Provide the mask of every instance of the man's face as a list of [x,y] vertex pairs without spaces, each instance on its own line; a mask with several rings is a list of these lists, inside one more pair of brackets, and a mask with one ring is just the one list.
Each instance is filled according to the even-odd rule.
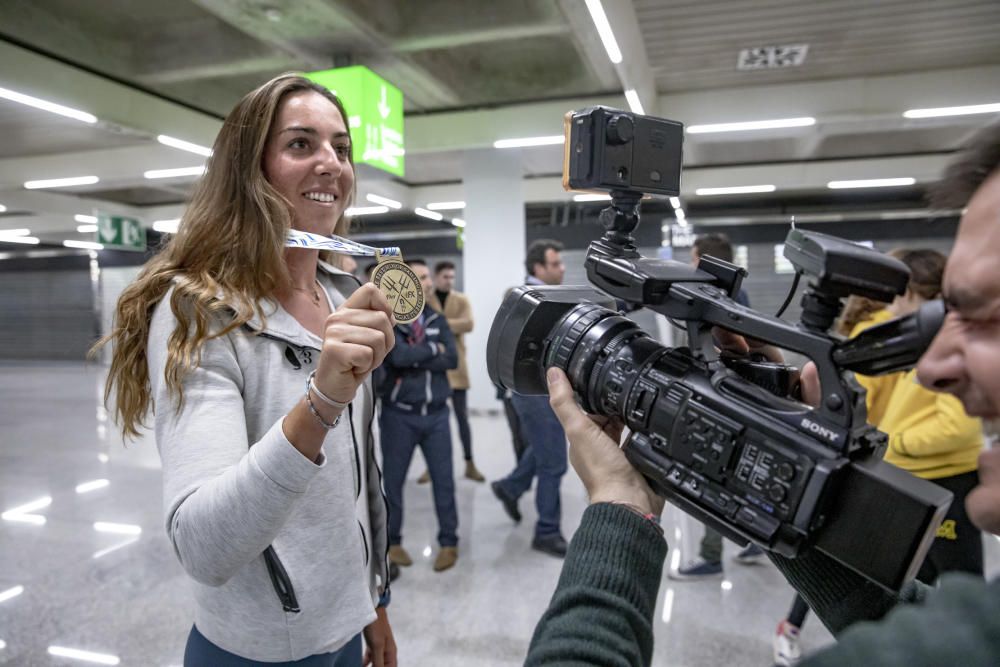
[[430,272],[427,266],[422,264],[414,264],[410,266],[416,275],[422,288],[425,299],[426,300],[430,299],[433,292],[433,283],[431,279]]
[[434,282],[434,287],[438,290],[444,292],[449,292],[454,288],[455,278],[455,269],[446,268],[441,270],[435,275]]
[[559,251],[550,248],[546,250],[544,257],[544,264],[535,264],[534,269],[534,276],[548,285],[558,285],[562,284],[565,268]]
[[[949,310],[941,329],[918,365],[917,372],[921,384],[928,388],[953,394],[959,398],[970,415],[992,420],[1000,416],[1000,171],[996,171],[974,194],[962,219],[953,249],[946,266],[943,284],[943,294]],[[1000,533],[1000,448],[982,452],[979,464],[980,485],[966,498],[966,509],[978,527],[993,533]]]

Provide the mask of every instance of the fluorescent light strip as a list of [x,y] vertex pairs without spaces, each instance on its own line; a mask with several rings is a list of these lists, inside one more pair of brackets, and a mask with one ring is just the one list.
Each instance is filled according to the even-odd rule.
[[465,228],[466,224],[465,220],[458,218],[454,218],[450,221],[452,225],[458,228]]
[[170,169],[150,170],[143,173],[144,178],[149,179],[170,178],[192,176],[202,176],[205,172],[205,166],[196,166],[198,167],[176,168]]
[[72,240],[64,240],[61,244],[65,247],[81,249],[98,250],[103,250],[104,248],[103,244],[95,242]]
[[622,62],[622,55],[600,0],[586,0],[586,5],[607,53],[609,58],[613,64],[618,64]]
[[0,516],[3,520],[8,521],[22,523],[27,523],[35,525],[45,525],[47,520],[45,516],[33,514],[13,514],[5,513]]
[[120,664],[120,658],[114,655],[104,654],[67,647],[55,646],[49,646],[47,650],[50,655],[69,658],[98,664],[109,665],[116,665]]
[[414,209],[415,214],[419,216],[431,219],[437,221],[443,220],[443,215],[439,213],[422,208],[418,207]]
[[399,202],[392,199],[373,194],[367,194],[366,197],[367,201],[394,209],[398,209],[402,208],[402,204]]
[[671,205],[675,210],[682,207],[681,201],[679,197],[669,197],[669,201]]
[[588,193],[586,194],[578,194],[573,196],[573,201],[578,202],[587,202],[608,201],[612,200],[610,195],[593,193]]
[[495,148],[513,148],[563,144],[565,139],[563,135],[552,135],[546,136],[497,140],[493,143]]
[[24,589],[23,585],[19,585],[0,592],[0,603],[4,602],[17,596],[23,593]]
[[78,233],[93,233],[98,231],[98,225],[94,224],[85,224],[81,225],[78,225],[76,229]]
[[440,210],[455,210],[464,209],[466,205],[466,201],[447,201],[443,202],[433,202],[426,204],[425,209],[437,211]]
[[96,531],[108,533],[130,535],[139,535],[142,531],[141,527],[137,525],[106,522],[96,522],[92,525]]
[[907,186],[915,184],[916,180],[910,177],[904,177],[902,178],[892,178],[876,179],[856,180],[832,181],[827,184],[827,188],[834,189],[868,188],[875,187],[888,187]]
[[386,206],[372,206],[368,207],[351,207],[346,209],[345,214],[352,217],[368,215],[374,215],[387,213],[390,209]]
[[98,479],[79,484],[75,488],[75,493],[80,494],[87,493],[98,489],[107,487],[110,483],[108,479]]
[[212,151],[210,148],[165,135],[157,135],[157,141],[170,147],[208,157],[212,155]]
[[672,607],[674,599],[674,592],[673,588],[668,588],[665,594],[662,615],[662,622],[666,624],[670,623],[672,614]]
[[91,124],[97,123],[97,117],[86,112],[50,102],[20,93],[4,88],[0,88],[0,98],[6,99],[29,106]]
[[3,513],[3,516],[29,513],[41,509],[43,509],[51,505],[52,499],[49,495],[32,501],[20,506],[15,507],[8,510]]
[[748,186],[721,187],[705,188],[700,188],[696,189],[695,194],[699,196],[707,196],[733,194],[761,193],[772,192],[776,190],[776,186],[772,185],[752,185]]
[[100,179],[96,176],[82,176],[80,177],[72,177],[53,179],[34,180],[25,182],[22,186],[27,189],[39,189],[59,187],[66,187],[82,185],[89,185],[98,183]]
[[643,115],[645,114],[641,101],[636,90],[634,89],[627,89],[624,94],[631,110],[635,113]]
[[0,238],[9,237],[22,237],[28,235],[31,231],[27,228],[16,228],[14,229],[0,230]]
[[92,559],[97,559],[137,542],[139,538],[137,537],[133,537],[113,546],[100,550],[96,552],[92,555]]
[[903,116],[907,118],[927,118],[979,114],[1000,112],[1000,103],[948,107],[935,108],[913,109],[904,112]]
[[161,233],[176,234],[179,227],[180,219],[167,219],[154,221],[152,225],[153,230]]
[[809,117],[790,118],[770,120],[698,125],[691,125],[685,129],[690,134],[715,133],[746,131],[811,126],[816,123],[815,118]]
[[75,214],[74,217],[74,221],[81,223],[85,223],[94,224],[98,223],[98,218],[97,216],[82,214]]
[[0,213],[2,213],[6,211],[7,209],[4,205],[0,204]]
[[4,649],[6,647],[6,643],[4,640],[0,640],[0,650]]
[[36,245],[40,243],[40,238],[29,236],[16,236],[18,237],[10,236],[11,237],[0,236],[0,243],[14,243]]

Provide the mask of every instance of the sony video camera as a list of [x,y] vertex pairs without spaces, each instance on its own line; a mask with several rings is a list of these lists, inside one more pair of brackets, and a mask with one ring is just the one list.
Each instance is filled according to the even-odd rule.
[[[909,272],[903,263],[865,247],[822,234],[791,230],[785,244],[785,256],[807,280],[800,323],[792,323],[741,305],[733,300],[747,271],[712,257],[702,257],[697,268],[679,262],[640,257],[630,235],[639,221],[639,202],[644,194],[678,195],[684,127],[679,123],[596,106],[566,116],[564,186],[568,189],[610,191],[613,201],[599,216],[606,232],[590,246],[584,266],[592,286],[519,287],[508,294],[494,319],[488,342],[488,369],[492,381],[521,394],[546,394],[545,369],[555,365],[566,372],[581,406],[590,413],[620,418],[630,431],[622,450],[658,494],[742,546],[750,541],[790,558],[814,546],[883,587],[896,591],[917,573],[951,499],[951,493],[882,461],[886,437],[866,422],[865,393],[849,371],[873,374],[911,368],[938,330],[944,313],[938,302],[907,318],[880,325],[849,341],[828,334],[847,296],[854,294],[886,302],[905,291]],[[821,386],[821,404],[812,408],[792,396],[796,368],[719,355],[713,333],[715,326],[802,355],[815,362]],[[690,347],[666,348],[615,309],[616,299],[659,313],[686,326]]]

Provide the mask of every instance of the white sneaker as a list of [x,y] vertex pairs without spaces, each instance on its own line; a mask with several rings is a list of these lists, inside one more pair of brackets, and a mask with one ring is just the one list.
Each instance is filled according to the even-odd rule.
[[773,640],[773,652],[774,664],[778,667],[792,667],[798,663],[801,657],[801,650],[799,644],[799,629],[791,625],[783,620],[779,625]]

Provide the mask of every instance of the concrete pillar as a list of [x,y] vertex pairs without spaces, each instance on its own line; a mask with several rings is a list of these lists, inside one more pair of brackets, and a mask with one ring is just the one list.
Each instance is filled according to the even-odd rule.
[[486,346],[492,321],[507,289],[523,283],[525,250],[525,204],[523,190],[523,169],[519,150],[484,149],[465,152],[463,183],[465,207],[463,218],[466,222],[463,253],[464,286],[472,304],[475,327],[465,338],[470,381],[469,404],[473,410],[502,410],[488,376],[486,362]]

